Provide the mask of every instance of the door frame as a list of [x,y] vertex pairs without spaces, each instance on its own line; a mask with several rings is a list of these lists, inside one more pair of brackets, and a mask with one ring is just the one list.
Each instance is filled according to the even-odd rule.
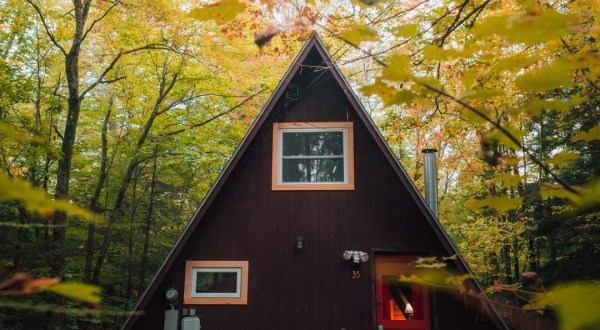
[[[411,257],[415,261],[418,256],[431,256],[431,252],[426,250],[414,250],[387,248],[370,248],[370,259],[374,261],[370,263],[371,309],[371,328],[374,330],[378,330],[378,314],[377,285],[378,280],[376,274],[376,269],[377,257],[397,257],[401,260],[403,259],[409,261]],[[425,303],[424,318],[425,323],[423,329],[432,329],[432,317],[433,312],[431,303],[432,297],[431,298],[432,293],[425,288],[425,295],[426,299]],[[407,324],[407,329],[411,329],[411,325]],[[384,327],[385,330],[390,329],[385,327]]]

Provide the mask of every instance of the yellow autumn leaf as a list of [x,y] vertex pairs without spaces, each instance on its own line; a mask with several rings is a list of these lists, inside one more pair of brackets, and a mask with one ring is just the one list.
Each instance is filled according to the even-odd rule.
[[581,158],[581,156],[575,153],[571,152],[561,152],[563,153],[558,153],[554,155],[551,159],[547,160],[547,164],[548,163],[560,166],[566,162],[572,162],[577,160]]
[[410,61],[407,56],[399,55],[392,55],[388,60],[388,66],[383,69],[381,73],[381,77],[388,80],[393,81],[408,81],[413,79],[414,77],[408,70],[410,66]]
[[40,138],[21,132],[15,129],[11,126],[7,124],[0,122],[0,136],[6,136],[16,141],[30,143],[34,143],[41,142]]
[[419,25],[417,24],[406,24],[408,25],[403,25],[394,29],[393,32],[397,37],[408,38],[415,36],[419,31]]
[[522,43],[529,45],[545,42],[559,38],[569,31],[569,22],[572,18],[572,16],[559,13],[551,8],[542,10],[533,8],[518,15],[510,15],[489,17],[478,22],[472,30],[472,33],[477,36],[487,36],[495,34],[503,37],[508,41],[515,44]]
[[348,29],[340,33],[340,36],[346,40],[358,46],[362,41],[374,41],[378,40],[377,31],[371,27],[367,25],[363,24],[351,24]]
[[90,220],[95,218],[94,214],[67,201],[63,200],[53,200],[43,191],[36,189],[27,181],[11,179],[8,175],[0,172],[0,200],[7,201],[17,201],[23,203],[28,211],[34,212],[44,216],[52,215],[55,211],[59,211],[82,217]]
[[577,133],[576,135],[572,137],[572,141],[576,142],[579,141],[589,142],[595,140],[600,140],[600,125],[597,125],[589,130]]
[[457,52],[451,49],[446,50],[440,47],[432,45],[428,45],[423,48],[423,55],[425,59],[434,60],[444,61],[457,55]]
[[572,202],[576,204],[581,204],[581,197],[574,193],[560,186],[555,185],[551,185],[545,184],[540,189],[540,195],[543,201],[550,198],[561,198],[568,199]]
[[373,84],[364,86],[360,88],[360,91],[364,94],[368,96],[369,95],[378,95],[382,97],[386,95],[392,95],[394,91],[394,89],[389,87],[388,85],[381,81],[381,79],[376,79],[374,83]]
[[540,53],[535,53],[532,55],[524,53],[520,53],[513,56],[501,59],[496,63],[495,68],[500,71],[518,72],[531,66],[540,61],[543,57]]
[[225,22],[233,20],[237,15],[245,10],[245,5],[237,0],[223,0],[210,4],[206,5],[200,8],[195,8],[190,11],[190,16],[201,21],[216,20],[221,22]]
[[398,90],[393,96],[386,98],[384,98],[385,106],[406,104],[410,105],[416,97],[415,93],[409,90]]
[[522,202],[522,198],[519,197],[511,198],[507,196],[488,196],[482,199],[471,199],[465,203],[465,207],[470,210],[475,212],[487,207],[494,209],[499,214],[503,214],[511,210],[518,208]]
[[377,3],[379,1],[377,0],[352,0],[352,3],[358,5],[362,8],[367,8]]
[[506,94],[505,91],[501,90],[481,90],[477,91],[465,91],[461,97],[461,100],[465,101],[468,100],[483,99],[487,99],[498,96],[502,96]]
[[501,184],[506,187],[513,187],[518,185],[522,182],[523,178],[522,176],[508,173],[502,173],[504,174],[499,174],[494,177],[490,182],[497,183]]
[[557,110],[565,113],[569,111],[570,107],[568,103],[563,101],[557,100],[548,100],[534,99],[529,102],[523,105],[523,109],[527,111],[527,113],[537,116],[541,115],[543,110]]
[[600,313],[597,312],[600,310],[600,283],[596,282],[577,282],[559,286],[551,290],[546,294],[540,296],[531,307],[539,308],[550,307],[556,308],[561,327],[561,329],[569,330],[574,329],[595,329],[600,327]]
[[[499,142],[509,148],[516,150],[520,150],[520,145],[514,141],[508,136],[504,133],[499,131],[493,131],[485,137],[485,139]],[[510,133],[514,137],[519,141],[527,134],[523,130],[513,126],[507,126],[503,128]]]
[[46,287],[43,289],[66,297],[71,299],[94,304],[101,302],[100,291],[100,287],[83,283],[77,282],[66,282],[52,286]]
[[544,66],[540,70],[528,72],[515,78],[515,84],[521,91],[538,91],[556,88],[572,83],[571,80],[571,69],[567,66],[562,65],[560,61],[556,61]]

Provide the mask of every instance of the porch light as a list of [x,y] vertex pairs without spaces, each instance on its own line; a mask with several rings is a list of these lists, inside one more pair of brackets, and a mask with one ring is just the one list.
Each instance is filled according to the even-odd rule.
[[343,256],[344,260],[348,260],[353,259],[351,260],[355,263],[366,262],[369,260],[369,254],[361,251],[357,251],[347,250],[343,252]]

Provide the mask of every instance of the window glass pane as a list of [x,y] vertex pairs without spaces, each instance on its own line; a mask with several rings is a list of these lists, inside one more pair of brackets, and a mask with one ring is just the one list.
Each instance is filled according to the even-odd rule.
[[298,133],[288,132],[283,132],[282,136],[283,144],[283,156],[305,156],[328,155],[343,155],[343,131],[325,131],[323,132],[302,132]]
[[293,182],[344,182],[344,161],[342,157],[336,158],[304,159],[282,159],[282,182],[286,183]]
[[409,283],[401,282],[398,281],[398,276],[384,276],[383,279],[383,315],[384,319],[399,321],[404,320],[423,320],[423,306],[422,289],[420,286]]
[[196,293],[237,293],[237,280],[238,272],[202,272],[200,271],[196,273]]

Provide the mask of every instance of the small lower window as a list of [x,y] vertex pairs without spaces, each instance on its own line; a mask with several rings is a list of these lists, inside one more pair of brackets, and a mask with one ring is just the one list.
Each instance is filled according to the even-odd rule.
[[351,122],[308,122],[306,123],[275,123],[273,134],[273,190],[354,190],[353,151],[353,126]]
[[184,298],[184,304],[247,304],[248,261],[186,261],[186,268]]

